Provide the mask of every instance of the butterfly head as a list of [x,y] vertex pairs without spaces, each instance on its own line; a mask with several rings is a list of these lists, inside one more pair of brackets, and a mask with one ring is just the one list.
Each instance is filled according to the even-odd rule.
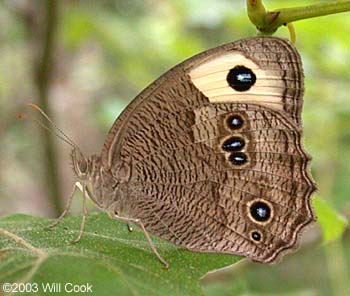
[[71,154],[73,170],[77,178],[79,183],[81,183],[85,190],[88,196],[95,204],[101,208],[108,208],[111,203],[115,202],[114,198],[115,194],[114,190],[118,187],[118,181],[112,176],[110,172],[103,169],[101,162],[101,157],[97,155],[94,155],[87,157],[84,156],[79,149],[73,148]]

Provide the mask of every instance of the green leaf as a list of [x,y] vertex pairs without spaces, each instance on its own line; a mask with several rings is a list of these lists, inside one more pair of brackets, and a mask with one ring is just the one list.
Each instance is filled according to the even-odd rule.
[[200,278],[210,271],[236,263],[241,257],[219,254],[210,254],[196,253],[174,247],[174,245],[154,237],[152,239],[157,249],[170,266],[167,271],[152,252],[142,232],[137,227],[132,233],[128,231],[126,225],[110,218],[104,213],[96,213],[88,216],[84,233],[81,241],[73,245],[68,243],[79,234],[81,216],[67,218],[58,226],[50,230],[45,230],[44,227],[50,224],[51,220],[19,214],[10,216],[0,219],[0,282],[30,282],[39,284],[39,291],[43,292],[41,283],[61,283],[61,295],[73,295],[63,292],[65,283],[82,284],[92,284],[93,295],[203,295],[200,285]]
[[341,237],[346,228],[348,224],[347,219],[340,214],[329,204],[324,200],[317,197],[313,199],[313,204],[315,208],[318,218],[318,222],[321,227],[323,235],[323,239],[326,243],[337,239]]

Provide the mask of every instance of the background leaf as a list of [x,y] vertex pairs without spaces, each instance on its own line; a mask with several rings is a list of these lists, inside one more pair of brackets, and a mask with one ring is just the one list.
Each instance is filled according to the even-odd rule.
[[348,224],[347,219],[338,212],[326,201],[322,199],[318,198],[314,198],[313,204],[317,213],[318,222],[322,229],[323,237],[324,242],[329,242],[340,238],[344,232]]
[[125,295],[202,295],[199,279],[208,272],[240,261],[240,257],[218,254],[200,254],[176,248],[171,244],[153,237],[152,239],[160,253],[171,266],[166,270],[151,251],[143,234],[137,227],[130,233],[127,229],[126,225],[110,218],[104,213],[96,213],[88,217],[85,231],[82,239],[79,243],[72,245],[68,243],[78,235],[81,216],[67,218],[58,226],[49,231],[43,228],[52,222],[46,219],[17,214],[0,219],[0,282],[24,282],[47,283],[68,283],[81,284],[88,283],[92,285],[94,295]]

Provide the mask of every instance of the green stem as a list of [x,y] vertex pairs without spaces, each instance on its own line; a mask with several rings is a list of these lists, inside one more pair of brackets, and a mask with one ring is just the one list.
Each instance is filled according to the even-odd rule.
[[344,0],[340,1],[336,1],[328,3],[323,3],[302,7],[289,8],[285,9],[279,9],[280,12],[278,20],[280,25],[302,19],[304,19],[332,14],[350,11],[350,0]]
[[256,25],[257,28],[264,26],[265,17],[267,13],[267,12],[262,1],[260,0],[247,0],[247,5],[248,15],[252,23]]
[[263,4],[262,0],[247,0],[247,5],[248,15],[251,21],[258,29],[261,33],[269,34],[273,33],[281,26],[298,20],[322,16],[332,14],[350,11],[350,0],[342,0],[334,1],[327,3],[320,3],[318,4],[300,7],[279,9],[271,12],[267,11]]

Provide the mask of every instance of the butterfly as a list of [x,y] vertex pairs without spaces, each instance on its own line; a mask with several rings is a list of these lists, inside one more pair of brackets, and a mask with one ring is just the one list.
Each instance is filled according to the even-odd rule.
[[172,68],[140,93],[126,108],[113,124],[107,135],[101,154],[85,157],[76,146],[72,152],[73,167],[77,178],[77,185],[93,202],[112,217],[128,223],[137,224],[143,231],[152,249],[162,263],[167,266],[166,261],[160,256],[149,237],[150,233],[191,251],[235,254],[245,256],[255,261],[266,263],[276,262],[286,253],[296,248],[303,229],[317,219],[311,205],[311,195],[317,188],[309,172],[310,157],[303,148],[301,115],[303,103],[304,81],[301,59],[295,48],[286,40],[274,37],[260,36],[232,42],[201,53]]

